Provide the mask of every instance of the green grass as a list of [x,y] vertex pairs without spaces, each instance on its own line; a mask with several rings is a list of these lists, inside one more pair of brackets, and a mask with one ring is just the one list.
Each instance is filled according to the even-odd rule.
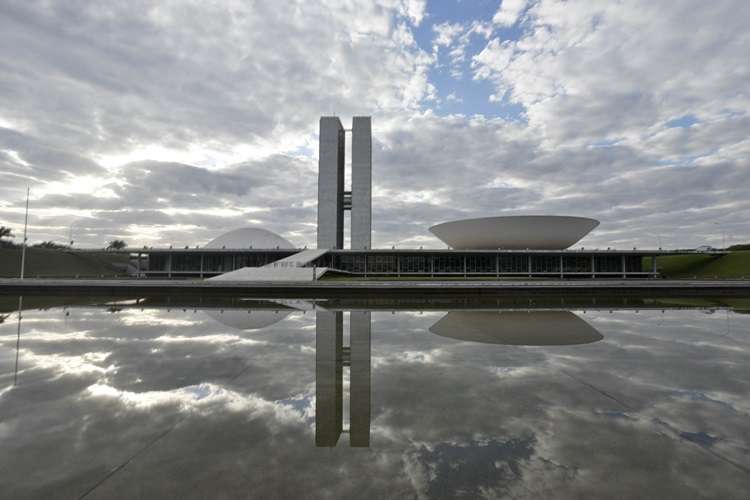
[[[128,255],[103,252],[91,253],[73,253],[62,250],[55,250],[31,247],[27,248],[25,277],[76,277],[105,277],[124,276],[128,259]],[[0,277],[19,277],[21,256],[21,248],[0,248]]]
[[[665,277],[670,279],[693,278],[703,279],[714,278],[724,279],[745,277],[750,279],[750,251],[736,251],[723,256],[701,255],[679,255],[661,256],[657,258],[657,268]],[[644,263],[644,269],[648,269],[650,265],[650,258],[645,258]]]

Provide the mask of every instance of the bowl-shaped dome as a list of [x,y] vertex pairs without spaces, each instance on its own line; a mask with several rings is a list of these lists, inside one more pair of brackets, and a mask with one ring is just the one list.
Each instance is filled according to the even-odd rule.
[[450,221],[433,226],[428,229],[441,240],[454,249],[519,249],[561,250],[570,247],[599,225],[599,221],[590,218],[563,216],[501,216]]
[[206,248],[246,249],[251,247],[255,249],[291,249],[295,248],[291,242],[277,234],[262,228],[254,228],[249,227],[234,230],[226,233],[218,237],[204,246]]

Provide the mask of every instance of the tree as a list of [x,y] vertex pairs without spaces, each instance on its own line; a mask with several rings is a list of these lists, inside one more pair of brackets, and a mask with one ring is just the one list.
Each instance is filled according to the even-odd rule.
[[58,250],[66,249],[71,248],[67,245],[59,244],[52,241],[45,241],[43,242],[33,245],[34,247]]
[[123,240],[117,240],[117,239],[109,242],[107,248],[109,250],[119,250],[127,247],[127,243]]
[[12,229],[8,227],[4,226],[0,226],[0,247],[15,247],[15,244],[9,240],[4,239],[6,238],[14,238],[14,235],[12,233]]

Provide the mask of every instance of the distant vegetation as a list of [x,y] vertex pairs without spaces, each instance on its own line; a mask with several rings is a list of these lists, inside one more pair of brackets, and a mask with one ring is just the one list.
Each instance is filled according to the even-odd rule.
[[63,250],[71,248],[69,245],[59,244],[52,241],[45,241],[40,243],[34,244],[33,247],[40,248],[45,248],[55,250]]
[[12,247],[16,246],[11,240],[14,236],[10,227],[0,226],[0,247]]
[[733,251],[745,251],[750,250],[750,243],[745,243],[747,244],[739,244],[733,245],[727,248],[728,250]]
[[127,247],[127,243],[123,240],[113,240],[108,243],[107,249],[110,250],[118,250],[123,249]]

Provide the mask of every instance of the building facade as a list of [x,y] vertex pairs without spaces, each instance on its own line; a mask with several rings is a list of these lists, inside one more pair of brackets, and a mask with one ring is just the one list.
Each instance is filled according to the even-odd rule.
[[319,163],[318,182],[317,249],[342,249],[344,245],[344,211],[351,210],[351,229],[350,240],[352,249],[371,249],[371,221],[372,149],[371,118],[362,116],[353,118],[351,132],[352,147],[351,162],[351,191],[345,191],[345,151],[346,131],[337,116],[320,117],[319,130]]

